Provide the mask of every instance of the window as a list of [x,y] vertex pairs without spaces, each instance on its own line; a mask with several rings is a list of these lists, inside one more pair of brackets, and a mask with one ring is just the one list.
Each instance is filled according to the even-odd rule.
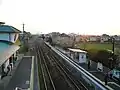
[[84,56],[84,55],[82,55],[81,57],[83,60]]
[[15,42],[17,35],[15,33],[14,40]]

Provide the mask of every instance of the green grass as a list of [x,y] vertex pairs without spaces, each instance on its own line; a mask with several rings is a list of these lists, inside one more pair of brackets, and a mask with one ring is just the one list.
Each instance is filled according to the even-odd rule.
[[93,49],[98,50],[109,50],[107,49],[112,50],[112,44],[104,43],[81,43],[76,46],[79,47],[81,49],[89,50]]

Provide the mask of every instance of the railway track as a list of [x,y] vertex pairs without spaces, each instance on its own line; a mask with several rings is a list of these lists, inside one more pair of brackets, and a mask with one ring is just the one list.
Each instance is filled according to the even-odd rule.
[[[39,68],[40,72],[39,70],[40,85],[40,89],[43,90],[86,90],[88,89],[83,86],[85,85],[83,85],[72,76],[69,70],[70,69],[65,69],[65,65],[63,65],[63,64],[59,62],[58,58],[53,56],[53,54],[49,49],[49,48],[44,45],[41,46],[37,45],[36,48],[37,56],[39,60],[38,61]],[[43,49],[44,46],[44,51]]]
[[[59,61],[61,60],[59,60],[60,58],[56,56],[58,55],[55,55],[55,53],[51,51],[52,54],[50,54],[52,59],[54,60],[54,63],[55,61],[58,66],[67,76],[72,82],[72,83],[77,89],[84,90],[88,90],[86,87],[81,81],[77,80],[77,78],[76,78],[72,75],[71,74],[71,70],[68,68],[67,68],[65,64]],[[55,56],[52,55],[53,53],[54,55]]]
[[89,90],[85,87],[86,86],[82,84],[82,82],[76,79],[75,78],[71,73],[71,70],[67,68],[64,64],[59,61],[57,61],[57,58],[52,56],[54,60],[59,66],[61,69],[62,70],[64,71],[73,84],[77,89],[84,90]]
[[45,60],[43,56],[43,54],[38,46],[37,51],[37,53],[39,61],[39,62],[41,73],[39,73],[41,77],[40,78],[40,85],[41,87],[40,86],[41,90],[56,90],[53,82],[48,68],[46,64]]

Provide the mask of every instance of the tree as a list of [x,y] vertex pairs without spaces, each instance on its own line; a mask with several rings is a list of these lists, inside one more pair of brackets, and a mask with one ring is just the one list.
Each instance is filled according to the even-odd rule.
[[107,36],[108,37],[110,36],[106,34],[102,34],[102,36],[106,36],[105,37]]

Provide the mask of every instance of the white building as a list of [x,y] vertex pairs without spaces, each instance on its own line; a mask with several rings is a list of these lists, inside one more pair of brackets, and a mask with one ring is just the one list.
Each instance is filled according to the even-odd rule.
[[89,41],[94,42],[98,41],[97,40],[97,37],[95,36],[90,36],[89,39]]
[[107,42],[110,38],[110,36],[106,36],[108,35],[104,36],[101,36],[101,42]]
[[87,52],[79,49],[74,49],[68,48],[70,52],[70,57],[78,63],[87,63],[87,57],[86,56]]

